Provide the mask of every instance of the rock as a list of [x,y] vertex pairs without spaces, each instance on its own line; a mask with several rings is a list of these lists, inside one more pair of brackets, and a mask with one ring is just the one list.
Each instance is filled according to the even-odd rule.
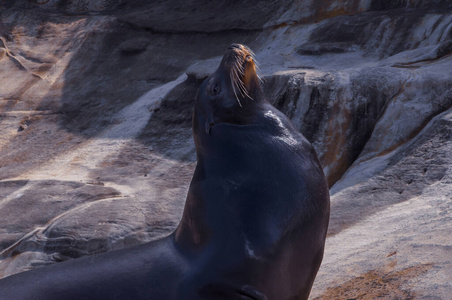
[[451,203],[452,91],[452,4],[445,0],[429,1],[248,1],[244,2],[160,1],[28,1],[2,1],[0,28],[0,243],[0,277],[64,260],[140,244],[169,234],[179,222],[196,159],[191,133],[191,114],[198,86],[217,66],[226,47],[233,42],[248,44],[257,54],[266,97],[293,121],[294,125],[312,142],[319,156],[331,188],[332,212],[325,257],[310,298],[327,299],[344,297],[360,299],[361,295],[447,299],[452,287],[448,278],[452,264],[450,252]]

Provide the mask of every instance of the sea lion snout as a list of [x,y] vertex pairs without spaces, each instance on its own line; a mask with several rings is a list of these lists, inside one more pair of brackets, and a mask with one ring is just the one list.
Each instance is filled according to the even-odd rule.
[[247,46],[233,43],[229,46],[220,65],[229,75],[233,92],[238,103],[242,108],[244,99],[253,99],[252,91],[255,90],[258,85],[259,77],[256,70],[257,66],[256,67],[255,54]]

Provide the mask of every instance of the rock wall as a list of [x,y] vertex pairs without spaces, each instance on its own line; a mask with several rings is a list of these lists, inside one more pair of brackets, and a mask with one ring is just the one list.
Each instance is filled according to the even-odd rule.
[[127,247],[155,239],[170,233],[178,223],[196,160],[191,134],[191,111],[198,86],[217,66],[225,49],[232,42],[248,44],[256,53],[262,75],[265,94],[274,105],[291,118],[296,127],[312,142],[320,158],[331,187],[332,213],[325,257],[310,298],[329,299],[386,297],[390,299],[416,297],[446,300],[451,289],[452,161],[452,4],[448,1],[376,1],[372,0],[342,1],[151,1],[11,1],[7,0],[0,4],[0,277],[48,264],[86,255]]

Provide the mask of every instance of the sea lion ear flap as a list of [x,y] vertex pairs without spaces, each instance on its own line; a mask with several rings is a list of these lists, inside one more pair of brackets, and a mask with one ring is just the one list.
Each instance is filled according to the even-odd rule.
[[258,76],[256,71],[256,67],[253,59],[251,56],[247,56],[245,60],[246,60],[244,71],[243,82],[246,89],[247,95],[250,95],[250,91],[257,85],[258,85]]

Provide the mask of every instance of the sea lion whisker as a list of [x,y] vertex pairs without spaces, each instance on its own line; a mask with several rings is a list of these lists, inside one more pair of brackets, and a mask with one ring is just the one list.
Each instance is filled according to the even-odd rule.
[[241,89],[241,85],[243,85],[242,81],[238,75],[237,70],[235,69],[233,70],[234,74],[234,80],[235,78],[234,82],[235,88],[236,86],[239,91],[242,97],[244,97],[244,95]]
[[239,78],[237,86],[242,96],[243,97],[248,96],[248,94],[246,90],[246,86],[245,88],[243,81],[240,79]]
[[243,80],[244,73],[244,67],[242,63],[240,70],[239,68],[239,71],[241,71],[243,70],[243,72],[240,72],[242,75],[243,76],[238,78],[238,83],[237,85],[240,92],[242,96],[242,97],[246,97],[245,96],[253,100],[253,99],[249,94],[245,86],[245,84]]
[[244,47],[247,51],[249,53],[253,56],[255,56],[254,50],[253,52],[248,46],[244,46]]
[[244,83],[242,80],[239,80],[239,87],[242,89],[246,90]]
[[[237,101],[240,107],[242,107],[242,105],[237,95],[235,87],[235,84],[232,84],[234,94]],[[233,75],[231,73],[230,76],[231,82],[233,82],[233,80],[231,76]]]
[[240,57],[236,56],[234,58],[234,65],[237,69],[237,66],[241,65],[240,64]]
[[238,103],[240,107],[243,107],[239,99],[237,98]]
[[232,69],[230,73],[232,77],[233,80],[232,81],[233,86],[236,86],[237,76],[237,75],[234,69]]
[[239,65],[238,68],[237,68],[241,75],[244,76],[245,75],[243,63]]
[[238,71],[236,67],[235,66],[232,70],[234,73],[236,77],[237,80],[238,78]]
[[246,75],[244,73],[243,63],[241,62],[237,62],[235,68],[238,72],[239,71],[242,76]]
[[[238,75],[236,71],[234,71],[236,76],[235,79],[236,79],[234,83],[240,93],[242,97],[247,97],[251,99],[253,98],[248,94],[248,93],[245,86],[243,81]],[[240,102],[239,99],[238,101]]]
[[232,71],[230,74],[231,82],[231,84],[233,88],[235,94],[236,83],[236,80],[235,75]]
[[243,85],[243,91],[246,96],[252,100],[254,100],[248,93],[245,87]]
[[239,80],[239,84],[238,86],[239,90],[241,93],[242,97],[245,97],[246,96],[252,100],[254,100],[249,94],[247,90],[243,81],[241,80]]

